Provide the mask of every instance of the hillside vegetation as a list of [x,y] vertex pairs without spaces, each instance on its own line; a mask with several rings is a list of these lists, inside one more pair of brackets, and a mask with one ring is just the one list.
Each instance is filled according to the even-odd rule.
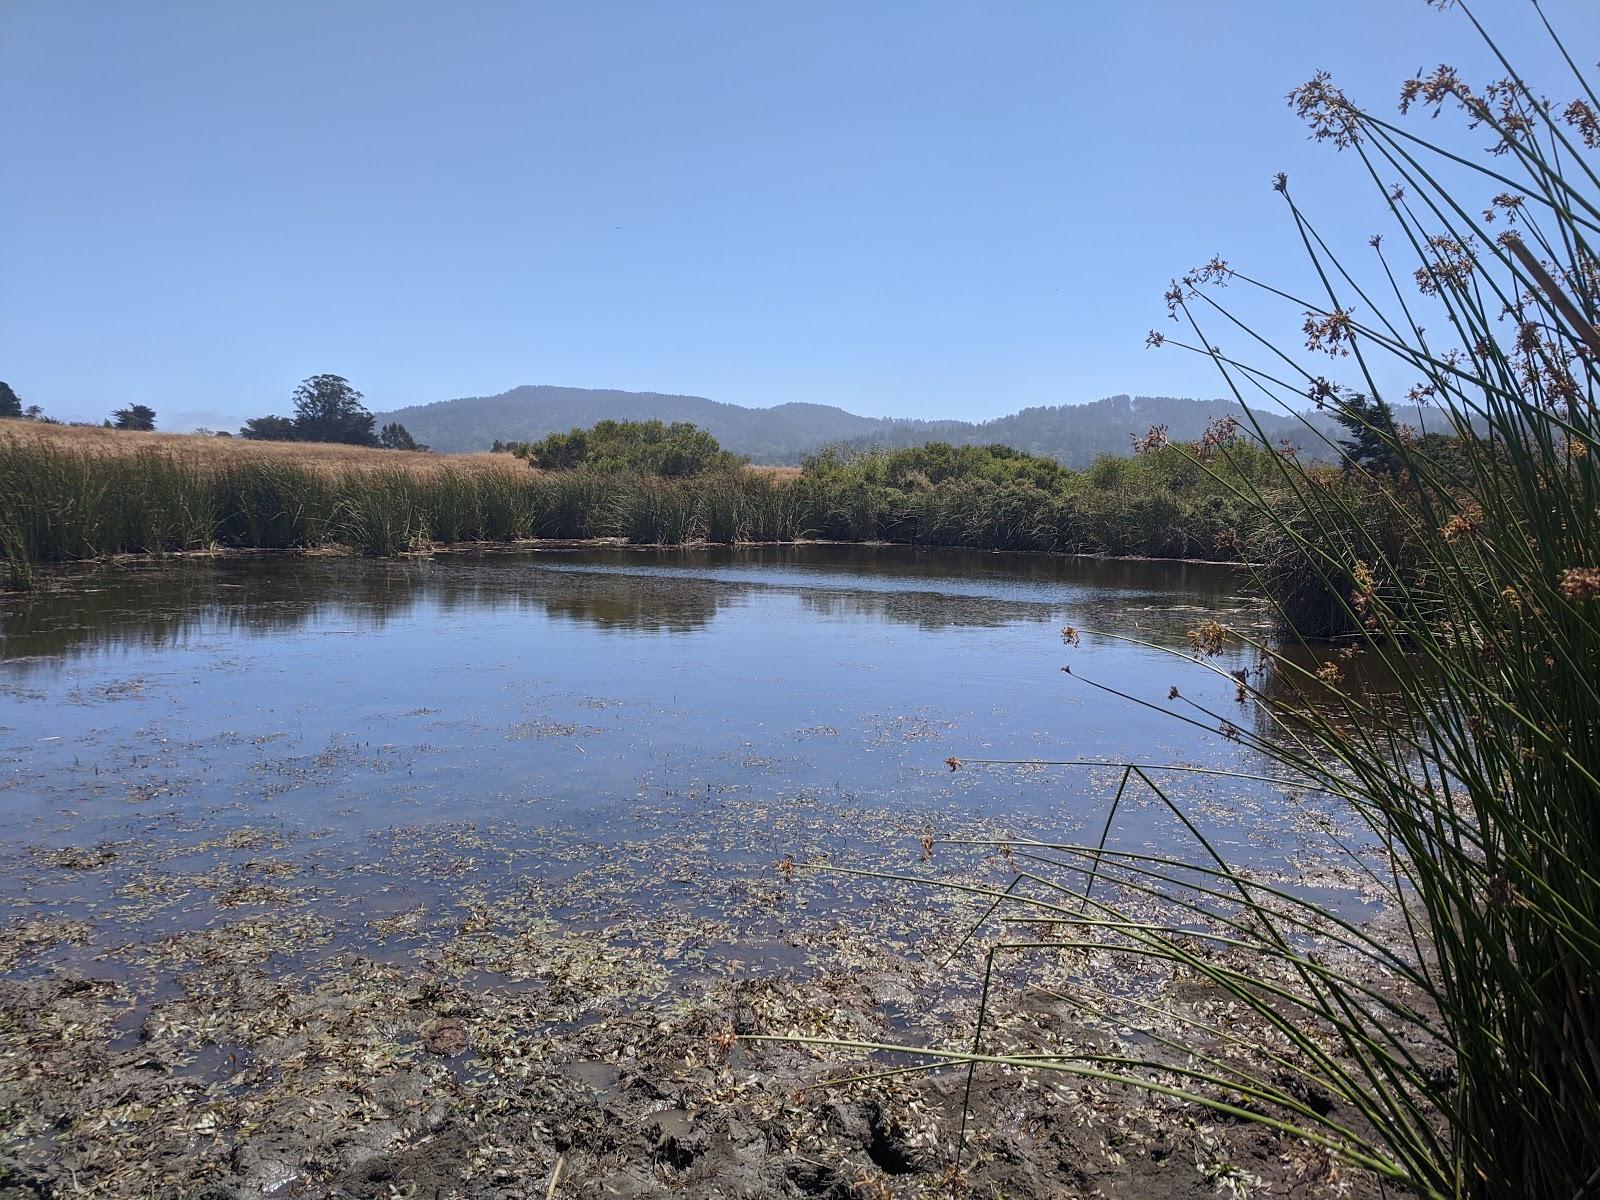
[[[844,445],[854,449],[915,447],[931,441],[962,445],[1003,444],[1083,470],[1102,454],[1128,456],[1134,439],[1152,426],[1164,425],[1173,441],[1197,441],[1214,421],[1238,414],[1232,401],[1120,395],[1085,404],[1030,408],[987,422],[909,420],[865,417],[822,404],[784,404],[769,408],[748,408],[692,396],[527,385],[495,396],[451,400],[378,414],[378,421],[402,423],[418,441],[447,452],[487,450],[496,442],[530,442],[603,420],[689,422],[713,435],[724,448],[755,463],[795,465],[827,446]],[[1334,428],[1330,417],[1314,413],[1305,418],[1270,412],[1261,421],[1269,443],[1285,438],[1313,457],[1325,450],[1323,437]],[[1397,407],[1396,419],[1421,428],[1426,418],[1411,407]]]
[[513,454],[542,469],[587,469],[611,472],[630,471],[665,477],[688,477],[741,468],[745,461],[722,449],[714,437],[690,423],[663,424],[659,421],[623,422],[605,420],[588,429],[574,429],[565,434],[553,434],[536,443],[517,443],[510,449]]

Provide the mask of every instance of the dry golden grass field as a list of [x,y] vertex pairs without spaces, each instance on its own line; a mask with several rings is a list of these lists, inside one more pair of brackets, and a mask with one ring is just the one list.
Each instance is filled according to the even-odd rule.
[[216,437],[193,434],[129,431],[13,420],[0,422],[0,440],[13,443],[32,440],[50,448],[104,456],[156,454],[196,465],[228,465],[247,460],[281,462],[337,470],[396,467],[430,473],[448,467],[482,470],[528,470],[527,465],[507,454],[478,453],[445,455],[425,452],[395,451],[335,443],[257,441],[235,437]]
[[[106,456],[157,454],[198,466],[235,464],[245,460],[283,462],[338,471],[378,468],[401,469],[430,474],[446,468],[525,473],[533,468],[511,455],[482,452],[451,454],[387,450],[337,443],[255,441],[236,437],[219,437],[180,433],[127,431],[88,426],[71,426],[19,420],[0,420],[0,443],[16,443],[31,440],[50,448]],[[798,478],[801,468],[790,466],[750,468],[783,482]]]

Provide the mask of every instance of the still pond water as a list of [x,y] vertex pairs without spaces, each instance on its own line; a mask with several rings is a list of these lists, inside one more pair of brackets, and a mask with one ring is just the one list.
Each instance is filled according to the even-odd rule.
[[[1267,766],[1233,741],[1164,713],[1171,685],[1218,713],[1232,710],[1233,686],[1173,654],[1206,616],[1249,627],[1266,621],[1227,567],[859,547],[813,546],[735,550],[487,552],[387,561],[302,557],[228,559],[96,568],[0,606],[0,855],[0,899],[15,917],[101,917],[128,937],[215,920],[218,904],[290,897],[330,899],[370,916],[452,898],[495,879],[580,879],[592,864],[632,863],[640,882],[608,891],[605,904],[729,912],[739,906],[738,875],[771,874],[775,859],[848,856],[897,869],[916,863],[920,833],[977,832],[1076,840],[1096,838],[1117,772],[1019,767],[948,769],[946,759],[1083,759],[1187,764],[1263,773]],[[1301,874],[1321,816],[1268,785],[1215,786],[1187,775],[1178,784],[1211,835],[1237,857]],[[1127,806],[1113,836],[1121,845],[1176,849],[1174,823],[1149,800]],[[274,853],[270,881],[239,874]],[[1147,707],[1090,687],[1091,677],[1152,705]],[[1084,630],[1080,648],[1061,644],[1065,624]]]

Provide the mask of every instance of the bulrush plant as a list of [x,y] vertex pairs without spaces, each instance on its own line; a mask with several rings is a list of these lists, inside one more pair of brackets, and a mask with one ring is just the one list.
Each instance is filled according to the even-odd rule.
[[695,481],[587,471],[540,472],[451,460],[438,464],[399,463],[377,450],[366,457],[318,457],[315,445],[301,461],[283,454],[196,450],[174,437],[116,452],[85,438],[0,438],[0,550],[11,589],[31,587],[37,564],[128,554],[159,554],[220,549],[305,549],[343,546],[365,555],[390,555],[447,544],[620,537],[652,544],[789,540],[806,536],[805,510],[795,485],[755,472],[732,472]]
[[626,485],[617,489],[614,512],[610,516],[610,524],[630,543],[646,545],[676,545],[703,540],[705,535],[700,509],[700,481],[687,485],[677,480],[645,476],[628,478]]
[[[1276,562],[1256,577],[1280,613],[1280,639],[1206,622],[1177,657],[1223,678],[1225,701],[1179,677],[1163,698],[1092,678],[1087,634],[1068,629],[1070,682],[1151,707],[1260,753],[1260,785],[1315,798],[1360,820],[1362,840],[1337,845],[1385,914],[1361,923],[1297,886],[1230,863],[1182,799],[1193,769],[1125,764],[1098,843],[1015,842],[1002,849],[1018,872],[1008,888],[925,881],[988,908],[958,950],[990,937],[972,1038],[956,1049],[855,1044],[973,1070],[1020,1069],[1137,1087],[1271,1130],[1311,1184],[1359,1167],[1391,1190],[1430,1197],[1581,1199],[1600,1195],[1600,514],[1596,398],[1600,380],[1600,210],[1593,152],[1600,148],[1600,101],[1552,31],[1578,98],[1552,104],[1525,83],[1464,4],[1458,10],[1502,64],[1505,78],[1475,89],[1447,67],[1404,83],[1401,113],[1459,116],[1480,150],[1457,151],[1419,137],[1414,124],[1360,108],[1321,74],[1291,94],[1293,108],[1372,182],[1389,228],[1362,265],[1327,243],[1283,176],[1275,181],[1316,288],[1302,296],[1216,260],[1174,284],[1166,299],[1180,331],[1150,339],[1211,358],[1240,404],[1240,420],[1185,452],[1247,505]],[[1270,479],[1233,465],[1261,451],[1255,405],[1302,406],[1307,397],[1339,415],[1349,431],[1333,468],[1274,453]],[[994,1026],[993,999],[1026,963],[1026,976],[1120,1041],[1047,1046]],[[1117,809],[1136,793],[1161,805],[1194,851],[1169,855],[1116,848]],[[1255,333],[1228,302],[1247,288],[1287,305],[1305,350]],[[1382,400],[1394,377],[1437,418],[1426,432],[1396,426]],[[1211,325],[1266,353],[1254,364],[1216,348]],[[1357,671],[1393,680],[1382,695],[1356,684]],[[1215,788],[1248,781],[1212,772]]]

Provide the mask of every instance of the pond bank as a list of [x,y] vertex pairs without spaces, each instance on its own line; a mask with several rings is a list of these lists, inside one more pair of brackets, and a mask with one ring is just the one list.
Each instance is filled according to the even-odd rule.
[[[62,1195],[391,1198],[396,1195],[511,1200],[552,1196],[903,1197],[1170,1197],[1377,1194],[1310,1146],[1127,1087],[985,1069],[977,1077],[968,1143],[956,1168],[964,1074],[892,1074],[907,1061],[751,1039],[766,1034],[960,1047],[969,1041],[979,955],[941,965],[976,905],[928,908],[928,897],[903,888],[845,889],[817,876],[771,868],[734,873],[743,902],[722,916],[690,919],[626,904],[636,871],[601,868],[580,887],[458,888],[455,903],[366,914],[364,937],[344,927],[355,911],[302,885],[278,841],[260,830],[234,834],[155,890],[209,889],[218,916],[194,928],[124,943],[115,917],[89,922],[36,916],[0,933],[0,1097],[4,1097],[0,1198]],[[1114,1030],[1049,990],[1019,980],[991,1013],[990,1052],[1015,1044],[1064,1054],[1127,1053]],[[125,844],[36,853],[33,870],[79,886],[159,849]],[[411,831],[403,851],[456,872],[459,858],[495,852],[484,830]],[[705,869],[696,847],[669,842],[651,851],[662,874]],[[1008,869],[994,857],[961,865],[953,878],[1000,887]],[[155,879],[135,873],[116,892],[143,896]],[[590,919],[550,919],[583,900]]]

